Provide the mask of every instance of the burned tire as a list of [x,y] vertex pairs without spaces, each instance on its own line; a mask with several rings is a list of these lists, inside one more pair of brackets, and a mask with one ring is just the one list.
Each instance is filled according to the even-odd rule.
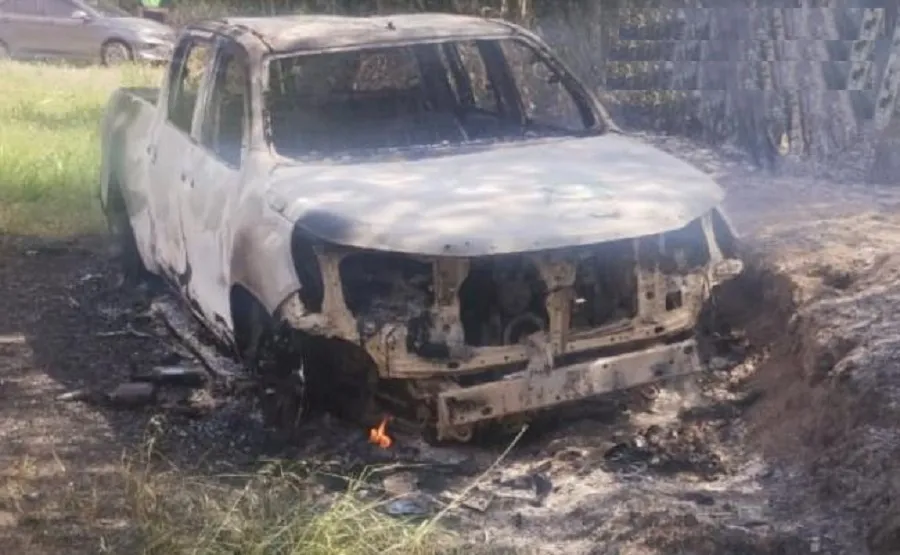
[[240,301],[239,319],[235,321],[239,354],[249,372],[257,381],[257,394],[265,424],[289,433],[295,432],[315,411],[311,401],[316,387],[305,336],[285,324],[276,323],[256,300],[244,295]]
[[293,432],[307,420],[313,412],[311,402],[311,388],[308,381],[309,365],[304,348],[289,337],[294,334],[270,330],[261,339],[258,356],[255,362],[255,371],[258,373],[261,409],[266,423],[288,432]]
[[101,47],[101,61],[104,66],[114,66],[133,61],[134,57],[131,47],[120,41],[113,40],[106,43]]

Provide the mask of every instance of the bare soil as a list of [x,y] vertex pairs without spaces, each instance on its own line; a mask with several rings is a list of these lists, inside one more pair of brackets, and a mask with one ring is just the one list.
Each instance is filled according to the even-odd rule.
[[[118,294],[108,283],[114,276],[105,262],[102,239],[88,239],[55,244],[5,236],[0,242],[0,365],[0,513],[0,544],[4,553],[97,553],[101,537],[112,537],[128,527],[122,521],[124,499],[119,495],[105,495],[105,491],[119,492],[119,465],[123,450],[139,440],[146,415],[98,409],[87,404],[55,402],[57,395],[83,387],[112,387],[128,373],[129,367],[156,356],[155,341],[124,337],[100,338],[97,333],[113,329],[115,312],[131,303],[130,293]],[[96,507],[67,506],[67,500],[95,498]]]
[[[389,505],[396,511],[434,513],[466,492],[465,501],[447,512],[445,523],[469,543],[530,553],[661,554],[900,554],[900,482],[891,472],[900,444],[899,336],[894,322],[900,309],[900,195],[891,190],[852,185],[863,173],[847,163],[840,172],[787,165],[775,176],[753,171],[741,160],[673,139],[649,139],[713,172],[729,192],[727,207],[748,245],[748,272],[718,296],[720,339],[712,345],[708,371],[691,380],[666,385],[653,400],[632,391],[560,411],[536,421],[504,457],[510,437],[487,438],[474,445],[436,448],[396,429],[397,446],[383,451],[367,443],[364,430],[324,417],[307,425],[297,442],[265,428],[250,400],[220,393],[188,394],[176,387],[145,408],[125,409],[101,403],[61,401],[58,395],[84,388],[107,391],[154,366],[185,362],[185,354],[147,312],[148,296],[121,286],[102,237],[55,243],[8,237],[0,240],[0,503],[0,553],[132,553],[141,545],[124,494],[122,457],[140,448],[150,418],[167,420],[159,447],[174,463],[209,472],[255,469],[266,457],[288,457],[345,474],[382,461],[395,464],[372,478],[371,491],[410,491],[407,500]],[[340,490],[341,484],[323,483],[323,496]]]

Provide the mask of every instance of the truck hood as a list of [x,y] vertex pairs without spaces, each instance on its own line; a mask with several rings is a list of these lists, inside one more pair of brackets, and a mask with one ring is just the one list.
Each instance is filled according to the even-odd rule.
[[153,37],[166,42],[174,42],[176,35],[175,30],[171,27],[153,20],[143,18],[131,17],[115,17],[113,18],[104,18],[100,21],[110,29],[132,35],[136,37]]
[[638,140],[613,133],[594,137],[522,141],[412,160],[300,164],[276,168],[267,190],[269,206],[310,233],[326,241],[353,247],[440,256],[474,256],[570,247],[661,233],[682,227],[722,202],[724,192],[709,176],[685,162]]

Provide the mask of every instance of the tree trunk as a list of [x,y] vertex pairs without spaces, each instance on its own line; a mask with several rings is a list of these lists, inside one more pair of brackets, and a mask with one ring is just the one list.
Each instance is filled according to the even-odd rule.
[[895,25],[890,54],[876,101],[874,117],[874,126],[877,133],[887,128],[893,116],[895,110],[898,91],[900,84],[900,25]]
[[873,59],[876,41],[884,26],[885,9],[865,9],[862,19],[858,39],[853,43],[850,53],[851,67],[847,82],[847,89],[851,98],[858,122],[863,122],[871,118],[874,105],[874,90]]
[[851,91],[859,91],[868,90],[871,84],[872,64],[871,60],[874,52],[875,42],[883,25],[884,9],[866,9],[861,22],[859,37],[852,46],[850,55],[851,67],[848,82],[847,89]]
[[897,154],[900,150],[900,122],[895,117],[896,103],[900,81],[900,25],[895,25],[889,60],[883,77],[875,107],[874,121],[875,135],[875,155],[869,177],[870,182],[880,184],[897,184],[900,179],[900,158]]

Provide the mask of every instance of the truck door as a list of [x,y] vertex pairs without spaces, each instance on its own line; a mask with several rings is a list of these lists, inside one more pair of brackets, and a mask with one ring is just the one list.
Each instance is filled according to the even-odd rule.
[[210,79],[206,81],[200,97],[202,105],[198,110],[198,142],[193,148],[193,160],[181,195],[182,225],[185,249],[193,275],[186,292],[212,328],[224,332],[231,328],[230,299],[230,248],[235,218],[231,217],[236,211],[242,192],[243,170],[249,137],[250,93],[249,60],[243,48],[229,38],[219,38]]
[[[102,42],[102,28],[90,19],[97,16],[87,12],[80,6],[68,0],[43,0],[43,18],[46,31],[42,39],[46,49],[50,54],[63,58],[88,60],[95,59],[99,56]],[[86,17],[74,17],[79,10]]]
[[154,216],[156,256],[161,263],[162,271],[182,289],[191,279],[192,268],[187,260],[183,236],[181,197],[191,174],[195,144],[195,126],[202,103],[198,101],[205,80],[211,68],[213,48],[212,35],[192,33],[181,40],[175,51],[169,69],[167,88],[158,107],[157,120],[147,146],[151,202]]

